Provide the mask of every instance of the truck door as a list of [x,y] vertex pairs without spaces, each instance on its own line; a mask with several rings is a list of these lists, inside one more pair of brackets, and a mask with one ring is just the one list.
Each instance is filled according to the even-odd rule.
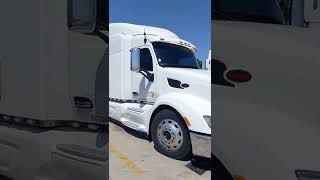
[[[134,100],[137,100],[142,101],[148,103],[153,103],[155,100],[156,95],[155,88],[156,78],[154,78],[154,81],[150,81],[143,75],[141,73],[132,71],[131,74],[131,78],[132,96]],[[140,49],[140,68],[143,69],[156,76],[155,72],[156,72],[154,64],[154,56],[153,52],[150,47],[151,46],[141,46]]]
[[[69,60],[69,68],[70,98],[74,106],[75,115],[79,118],[83,118],[87,119],[91,115],[107,116],[106,110],[103,112],[96,112],[107,108],[107,70],[106,72],[108,53],[107,44],[107,39],[103,39],[102,36],[107,37],[107,5],[106,0],[69,0],[69,6],[68,4],[69,14],[68,21],[69,29],[69,51],[70,55]],[[105,101],[105,107],[97,107],[96,104],[98,99]],[[105,25],[101,25],[102,21]]]

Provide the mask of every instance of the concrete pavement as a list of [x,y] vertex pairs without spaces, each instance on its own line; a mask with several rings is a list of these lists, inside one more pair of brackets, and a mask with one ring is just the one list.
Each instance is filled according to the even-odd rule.
[[146,140],[141,136],[139,134],[135,134],[131,131],[118,125],[116,125],[110,122],[109,125],[109,165],[110,179],[115,180],[133,179],[142,180],[207,180],[211,179],[211,171],[206,171],[203,175],[199,175],[193,171],[185,166],[191,162],[189,161],[181,161],[172,159],[165,156],[156,151],[153,146],[153,143]]

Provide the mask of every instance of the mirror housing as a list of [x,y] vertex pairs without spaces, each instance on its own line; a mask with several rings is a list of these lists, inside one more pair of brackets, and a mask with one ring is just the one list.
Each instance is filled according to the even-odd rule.
[[305,20],[304,11],[305,13],[304,4],[304,0],[291,0],[289,5],[291,10],[290,25],[301,27],[304,27],[305,25]]
[[306,22],[311,23],[319,23],[320,21],[320,0],[304,0],[304,18]]
[[97,15],[97,0],[68,0],[68,21],[67,23],[70,30],[73,31],[84,33],[93,33],[96,27]]
[[151,82],[155,81],[154,80],[154,75],[151,73],[142,69],[141,70],[140,63],[140,49],[138,48],[134,48],[132,49],[131,50],[131,71],[133,71],[139,73],[140,73],[145,77]]
[[140,70],[140,49],[138,48],[135,48],[131,49],[131,70],[135,72],[139,72]]

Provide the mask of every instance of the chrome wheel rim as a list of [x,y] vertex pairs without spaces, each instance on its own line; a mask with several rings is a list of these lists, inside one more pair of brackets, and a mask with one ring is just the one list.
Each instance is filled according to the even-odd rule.
[[179,124],[175,121],[171,119],[165,119],[160,122],[157,129],[157,135],[160,143],[165,149],[172,150],[178,149],[182,145],[183,139],[183,135],[182,130]]

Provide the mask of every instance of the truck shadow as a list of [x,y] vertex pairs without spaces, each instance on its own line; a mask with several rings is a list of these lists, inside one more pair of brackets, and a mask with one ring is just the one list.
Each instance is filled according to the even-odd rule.
[[4,176],[0,175],[0,180],[12,180]]
[[109,118],[109,121],[116,125],[124,130],[129,134],[137,138],[141,139],[148,140],[148,137],[146,133],[140,132],[132,129],[122,124],[122,123],[111,118]]
[[197,156],[193,156],[191,160],[191,164],[195,167],[208,171],[209,170],[213,170],[213,164],[212,159],[208,158],[201,157]]
[[[189,155],[191,156],[188,156],[180,161],[190,161],[190,164],[196,168],[199,168],[205,171],[210,171],[212,170],[214,166],[212,165],[214,164],[212,159],[210,158],[204,158],[204,157]],[[109,118],[110,122],[118,126],[116,127],[118,128],[122,128],[118,130],[123,130],[127,132],[129,134],[137,138],[150,141],[151,143],[151,139],[149,138],[148,137],[146,133],[140,132],[127,127],[120,122],[115,120],[111,118]]]
[[[211,179],[214,180],[233,180],[233,178],[232,176],[225,168],[221,163],[215,156],[211,155],[213,157],[209,158],[197,157],[194,156],[190,164],[192,165],[189,165],[188,163],[187,167],[196,173],[200,175],[201,175],[206,171],[210,171],[211,173]],[[189,167],[188,166],[192,166],[191,168]]]

